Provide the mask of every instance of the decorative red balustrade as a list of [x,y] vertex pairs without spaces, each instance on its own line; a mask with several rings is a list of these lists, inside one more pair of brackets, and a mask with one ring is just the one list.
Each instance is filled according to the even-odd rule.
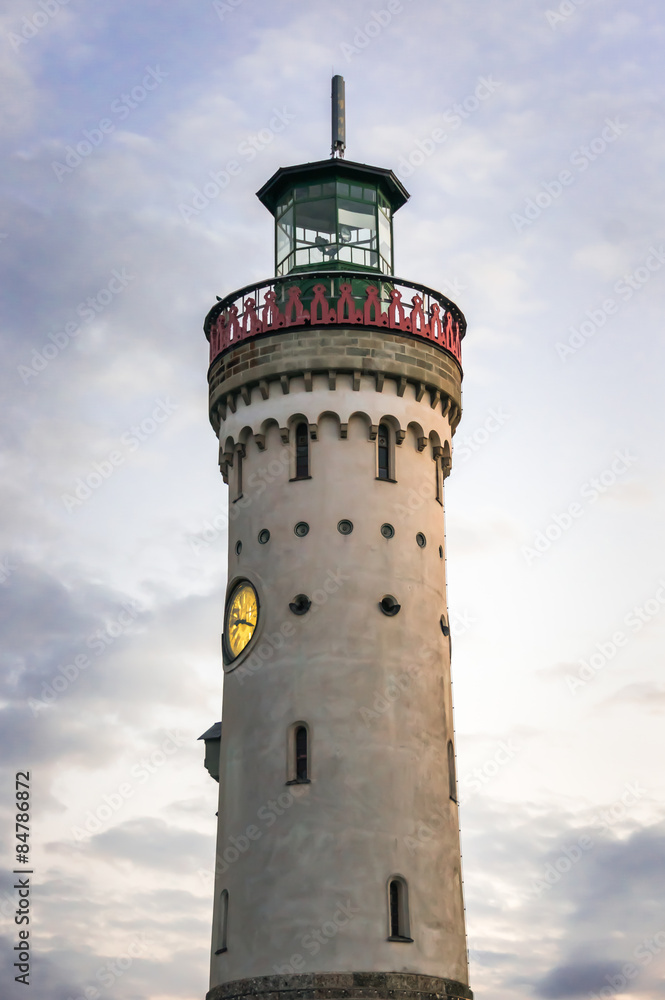
[[[220,300],[207,316],[204,328],[210,342],[210,361],[235,344],[262,334],[300,326],[339,325],[358,325],[398,331],[430,340],[461,363],[461,342],[466,326],[463,315],[451,301],[436,291],[398,279],[382,280],[359,274],[320,272],[274,279],[244,288]],[[410,302],[403,301],[403,295],[414,291]]]

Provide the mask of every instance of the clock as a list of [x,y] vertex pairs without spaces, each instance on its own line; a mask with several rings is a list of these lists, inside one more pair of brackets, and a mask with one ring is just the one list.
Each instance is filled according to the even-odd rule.
[[237,584],[230,595],[227,604],[224,623],[224,649],[226,661],[230,662],[236,659],[251,641],[258,622],[259,603],[256,591],[249,581],[245,580]]

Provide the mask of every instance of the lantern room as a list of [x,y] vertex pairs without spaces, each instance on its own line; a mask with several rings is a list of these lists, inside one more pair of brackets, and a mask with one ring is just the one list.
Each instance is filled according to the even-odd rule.
[[409,195],[395,174],[390,170],[335,158],[279,169],[257,193],[257,197],[275,217],[275,275],[326,270],[356,270],[387,275],[394,274],[393,238],[392,223],[394,213],[407,201]]

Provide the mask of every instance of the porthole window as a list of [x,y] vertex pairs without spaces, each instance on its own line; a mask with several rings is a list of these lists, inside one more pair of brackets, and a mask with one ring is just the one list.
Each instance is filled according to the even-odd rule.
[[291,612],[296,615],[303,615],[307,613],[311,606],[311,601],[305,594],[298,594],[289,605]]
[[426,536],[422,532],[418,532],[416,536],[416,540],[419,547],[424,548],[427,544],[426,540]]
[[341,534],[346,535],[350,534],[353,530],[353,523],[349,520],[343,519],[338,522],[337,529]]
[[242,549],[242,541],[238,540],[236,543],[235,547],[235,551],[236,555],[240,556]]
[[307,535],[310,529],[308,523],[304,522],[299,522],[295,525],[294,530],[295,534],[299,537],[303,537]]
[[270,537],[270,531],[267,529],[262,529],[258,535],[258,540],[259,544],[265,544],[269,541]]
[[392,595],[385,595],[379,603],[379,607],[384,614],[388,616],[394,616],[400,611],[401,606]]
[[387,539],[394,537],[395,531],[394,527],[390,523],[385,523],[381,525],[380,531],[383,537]]

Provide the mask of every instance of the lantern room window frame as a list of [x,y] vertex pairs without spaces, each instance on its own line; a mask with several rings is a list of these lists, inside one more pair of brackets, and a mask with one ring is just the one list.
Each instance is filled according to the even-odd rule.
[[[293,183],[279,199],[275,207],[275,271],[277,276],[323,269],[355,269],[387,275],[394,274],[393,210],[379,183],[332,178],[310,183]],[[358,226],[354,229],[358,236],[366,231],[370,235],[355,239],[348,237],[354,230],[351,220],[355,206],[372,209],[363,213],[373,225],[366,227]],[[316,229],[303,223],[314,221],[315,211],[306,217],[307,207],[313,208],[321,205],[320,225],[327,223],[326,228]],[[345,212],[349,214],[347,221],[342,221]]]

